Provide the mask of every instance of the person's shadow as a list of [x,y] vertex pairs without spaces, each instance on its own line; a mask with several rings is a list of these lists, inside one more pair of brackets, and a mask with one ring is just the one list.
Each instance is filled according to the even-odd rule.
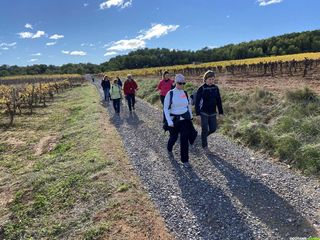
[[110,123],[112,123],[116,128],[120,128],[121,126],[124,122],[120,114],[115,113],[111,113],[110,109],[109,112],[109,113],[111,116],[109,119]]
[[134,127],[137,127],[143,123],[145,122],[141,120],[140,120],[138,116],[135,112],[135,111],[131,112],[128,112],[128,114],[126,118],[125,119],[128,125],[130,125]]
[[245,207],[270,229],[285,239],[289,239],[289,237],[301,237],[318,236],[317,232],[309,222],[287,202],[278,195],[263,183],[246,175],[231,164],[210,152],[209,150],[206,155],[210,162],[225,176],[228,181],[228,186],[233,194],[242,204]]
[[170,161],[174,170],[181,192],[182,197],[186,203],[186,206],[191,210],[193,215],[196,217],[197,225],[197,230],[198,234],[197,238],[202,239],[244,239],[249,240],[254,238],[252,231],[244,219],[233,205],[228,196],[226,196],[222,190],[211,183],[200,178],[194,171],[191,165],[187,167],[183,166],[176,161],[173,156],[169,156]]

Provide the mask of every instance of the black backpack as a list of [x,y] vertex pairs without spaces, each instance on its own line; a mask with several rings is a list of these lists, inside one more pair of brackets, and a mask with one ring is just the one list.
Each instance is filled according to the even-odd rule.
[[191,99],[191,105],[195,105],[197,96],[197,92],[199,89],[200,88],[202,87],[203,88],[203,92],[207,90],[209,90],[212,88],[206,88],[202,86],[199,87],[199,88],[194,90],[190,97]]

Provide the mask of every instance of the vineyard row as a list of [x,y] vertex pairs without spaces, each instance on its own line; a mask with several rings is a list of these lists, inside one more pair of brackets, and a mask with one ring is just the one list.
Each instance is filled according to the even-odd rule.
[[45,106],[48,101],[54,101],[54,95],[59,93],[67,89],[78,85],[84,83],[85,79],[81,77],[77,77],[79,78],[66,79],[62,81],[52,81],[48,83],[42,83],[44,82],[30,84],[18,85],[0,85],[0,110],[9,116],[10,120],[8,125],[12,125],[14,120],[15,116],[22,113],[22,109],[27,109],[31,115],[35,106],[40,105]]
[[106,73],[109,77],[122,76],[129,73],[138,76],[156,75],[161,76],[164,70],[168,70],[174,74],[177,73],[181,73],[187,75],[194,75],[201,76],[205,71],[210,70],[221,73],[228,73],[233,75],[238,74],[254,74],[258,76],[274,76],[277,74],[286,74],[290,76],[299,73],[304,77],[315,67],[319,65],[320,61],[320,53],[303,53],[305,54],[300,54],[280,56],[250,59],[226,61],[197,64],[180,65],[165,67],[146,68],[130,70],[112,71]]

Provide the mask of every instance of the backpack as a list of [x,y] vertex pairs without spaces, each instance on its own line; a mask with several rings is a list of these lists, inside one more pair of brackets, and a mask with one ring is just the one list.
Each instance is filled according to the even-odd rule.
[[196,99],[196,97],[198,89],[195,89],[191,95],[190,94],[191,101],[191,105],[195,105]]
[[[114,97],[115,95],[119,93],[120,100],[122,98],[121,94],[121,90],[119,86],[117,84],[116,86],[112,85],[111,84],[110,94],[110,98]],[[114,90],[114,87],[117,88],[115,92]]]
[[[163,123],[163,127],[164,131],[168,131],[169,130],[169,126],[165,116],[164,114]],[[172,102],[173,96],[173,92],[171,89],[169,93],[170,94],[169,103],[169,109],[171,109]],[[188,100],[189,103],[189,100],[188,93],[185,91],[184,91]]]
[[[197,92],[199,89],[200,88],[196,89],[195,89],[193,93],[192,93],[190,97],[191,99],[191,105],[195,105],[197,96]],[[211,88],[206,88],[202,86],[201,86],[203,89],[203,91],[210,89]]]

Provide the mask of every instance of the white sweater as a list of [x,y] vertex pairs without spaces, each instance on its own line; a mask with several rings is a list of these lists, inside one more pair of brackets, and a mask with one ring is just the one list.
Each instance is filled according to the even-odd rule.
[[170,116],[170,113],[176,115],[180,115],[188,111],[190,112],[190,115],[192,119],[192,114],[191,107],[188,100],[184,90],[179,90],[176,88],[172,89],[173,93],[171,108],[169,110],[170,98],[170,90],[166,95],[164,101],[164,113],[169,126],[173,126],[173,116]]

